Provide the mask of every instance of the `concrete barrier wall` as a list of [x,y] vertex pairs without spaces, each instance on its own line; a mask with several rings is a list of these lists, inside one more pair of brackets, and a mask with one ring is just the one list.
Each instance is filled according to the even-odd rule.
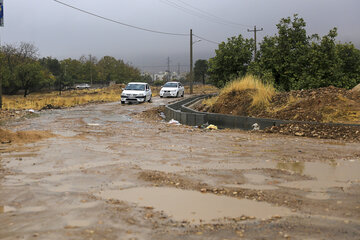
[[282,124],[294,123],[319,124],[323,124],[335,126],[360,126],[359,124],[350,124],[328,123],[306,122],[283,120],[274,119],[256,118],[244,116],[238,116],[222,114],[210,113],[204,112],[200,112],[193,109],[189,108],[189,106],[205,98],[212,96],[213,95],[202,95],[185,99],[172,104],[167,105],[165,111],[166,120],[169,121],[172,119],[179,121],[181,124],[193,126],[199,126],[206,123],[210,124],[214,124],[220,128],[236,128],[245,130],[249,130],[253,129],[252,125],[256,123],[259,125],[260,129],[264,129],[268,127],[274,126],[278,126]]

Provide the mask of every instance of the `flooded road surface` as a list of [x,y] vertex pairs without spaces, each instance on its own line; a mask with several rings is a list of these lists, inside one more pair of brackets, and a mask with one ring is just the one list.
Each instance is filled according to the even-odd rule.
[[236,130],[209,131],[186,126],[174,126],[163,121],[144,118],[142,112],[174,100],[154,98],[153,102],[139,105],[124,105],[113,103],[82,106],[69,109],[42,111],[39,117],[19,122],[8,123],[5,128],[12,131],[24,131],[33,130],[54,133],[54,137],[22,144],[5,143],[1,145],[0,176],[0,239],[240,239],[360,239],[360,144],[347,142],[274,135]]

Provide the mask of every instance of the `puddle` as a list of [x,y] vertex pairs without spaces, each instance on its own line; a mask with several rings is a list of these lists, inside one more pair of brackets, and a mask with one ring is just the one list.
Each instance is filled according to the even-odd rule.
[[25,207],[20,209],[19,211],[22,212],[39,212],[47,210],[47,208],[43,206],[34,206],[32,207]]
[[140,162],[135,162],[144,170],[161,171],[169,173],[172,173],[184,171],[213,170],[248,170],[260,168],[274,168],[275,163],[269,162],[252,163],[224,162],[220,162],[216,163],[212,162],[206,163],[197,163],[189,164],[185,165],[185,164],[177,166],[173,165],[163,164],[158,163]]
[[135,188],[123,190],[112,190],[101,192],[100,197],[107,199],[115,199],[135,203],[141,206],[150,206],[154,207],[156,211],[162,211],[175,220],[180,221],[184,220],[195,223],[206,222],[226,217],[233,218],[241,217],[243,215],[259,219],[270,218],[275,215],[280,216],[286,216],[291,214],[290,210],[286,208],[273,206],[267,203],[244,199],[238,199],[225,196],[219,196],[212,194],[205,194],[194,191],[184,190],[169,188],[154,188]]
[[8,206],[0,206],[0,213],[4,213],[17,211],[16,210],[16,208]]
[[98,126],[106,124],[106,122],[131,122],[132,120],[132,118],[126,115],[118,115],[120,114],[114,115],[109,115],[107,114],[105,115],[101,113],[97,113],[99,114],[90,114],[88,115],[93,115],[97,117],[89,117],[83,118],[83,121],[89,126]]
[[75,228],[86,227],[90,225],[91,225],[91,221],[87,220],[69,220],[65,226],[65,228]]
[[323,163],[314,163],[310,162],[302,163],[280,163],[276,166],[281,169],[285,169],[312,177],[315,179],[313,180],[309,180],[289,182],[283,183],[278,185],[280,186],[305,190],[313,192],[307,195],[308,199],[309,198],[322,200],[330,198],[327,193],[326,195],[327,189],[335,187],[344,188],[351,186],[351,184],[359,184],[360,180],[360,165],[358,161],[341,161],[337,162],[333,162],[329,164]]
[[57,135],[65,137],[74,137],[79,134],[73,131],[64,131],[60,130],[62,131],[56,130],[58,131],[53,131],[55,135]]
[[248,179],[249,182],[253,183],[260,184],[264,183],[267,179],[264,175],[256,174],[244,174],[244,177]]
[[306,197],[311,199],[320,200],[326,200],[330,198],[330,195],[325,193],[319,192],[312,192],[314,193],[307,194]]
[[134,183],[123,181],[119,181],[117,182],[112,182],[109,184],[109,188],[121,190],[134,187],[137,185]]
[[252,190],[274,190],[279,189],[275,186],[269,185],[264,185],[248,184],[226,184],[222,186],[224,187],[233,188],[254,189]]

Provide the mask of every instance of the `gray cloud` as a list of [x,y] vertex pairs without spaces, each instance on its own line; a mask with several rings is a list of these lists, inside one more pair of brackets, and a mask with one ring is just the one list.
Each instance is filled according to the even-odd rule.
[[[69,57],[78,58],[82,55],[93,54],[99,58],[105,55],[111,55],[137,66],[166,65],[166,58],[169,56],[173,65],[185,65],[189,63],[189,37],[162,35],[140,31],[109,22],[93,17],[63,6],[51,0],[4,0],[5,12],[5,27],[0,29],[1,43],[14,43],[22,41],[34,43],[40,50],[41,56],[52,56],[60,59]],[[360,32],[356,30],[355,24],[360,22],[360,16],[357,12],[360,8],[360,2],[356,0],[250,0],[181,0],[230,21],[250,26],[256,25],[265,29],[258,34],[260,40],[263,36],[276,34],[276,25],[280,19],[297,13],[307,21],[308,34],[317,33],[321,35],[327,34],[331,28],[338,27],[340,41],[352,41],[358,48],[360,44]],[[115,20],[146,28],[169,32],[188,33],[190,28],[198,35],[217,42],[225,41],[229,37],[241,34],[245,37],[252,37],[251,33],[246,32],[248,27],[224,25],[212,22],[200,17],[194,16],[168,5],[168,0],[104,0],[100,1],[86,0],[63,0],[64,2]],[[213,57],[217,45],[202,41],[194,45],[194,59]],[[182,4],[178,0],[170,0]]]

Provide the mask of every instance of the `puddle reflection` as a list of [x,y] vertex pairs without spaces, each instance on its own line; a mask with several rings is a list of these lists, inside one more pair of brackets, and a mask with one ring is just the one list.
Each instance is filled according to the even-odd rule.
[[185,220],[190,222],[197,223],[201,221],[206,222],[226,217],[235,218],[243,215],[259,219],[270,218],[275,215],[280,216],[290,215],[291,211],[286,208],[274,206],[267,203],[244,199],[239,199],[223,196],[219,196],[212,194],[205,194],[194,191],[184,190],[169,188],[134,188],[123,190],[113,190],[101,192],[100,197],[107,199],[114,199],[136,203],[142,206],[152,206],[158,211],[163,211],[177,221],[181,221]]

